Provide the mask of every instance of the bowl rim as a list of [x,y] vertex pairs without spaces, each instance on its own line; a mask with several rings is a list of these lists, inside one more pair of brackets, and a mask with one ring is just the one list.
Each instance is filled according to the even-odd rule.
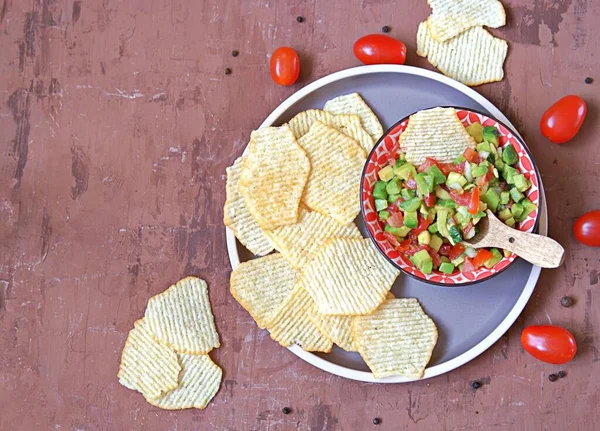
[[[541,184],[540,174],[534,158],[523,138],[518,134],[513,132],[511,128],[505,123],[487,113],[474,109],[460,106],[446,105],[441,105],[419,110],[407,115],[390,126],[381,136],[370,151],[365,162],[361,175],[359,192],[361,209],[361,217],[365,218],[364,200],[362,199],[364,188],[364,180],[368,166],[374,153],[393,129],[413,115],[421,111],[436,108],[452,108],[470,113],[475,113],[483,116],[495,121],[511,132],[512,136],[520,143],[531,161],[532,165],[538,184]],[[368,227],[366,227],[367,234],[381,255],[391,264],[405,275],[427,284],[445,288],[457,288],[471,286],[487,281],[502,273],[507,269],[519,258],[518,256],[503,268],[479,280],[471,280],[466,282],[452,283],[447,283],[427,280],[407,271],[390,259],[382,249]],[[543,197],[541,193],[538,193],[538,209],[532,230],[532,232],[537,232],[539,226],[540,214],[539,208]]]

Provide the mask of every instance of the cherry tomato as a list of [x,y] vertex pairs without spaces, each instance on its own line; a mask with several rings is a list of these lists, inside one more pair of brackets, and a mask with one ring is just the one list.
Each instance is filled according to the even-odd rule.
[[535,358],[541,361],[553,364],[563,364],[570,361],[575,355],[577,351],[577,347],[575,339],[571,333],[565,329],[561,327],[549,325],[542,325],[540,326],[530,326],[524,329],[521,336],[521,342],[524,349]]
[[577,240],[583,244],[594,247],[600,247],[600,209],[586,213],[577,219],[574,226],[574,233]]
[[294,84],[299,77],[300,69],[300,61],[298,55],[294,49],[290,47],[280,47],[273,52],[270,63],[270,72],[272,78],[277,84],[287,86]]
[[406,57],[406,47],[404,43],[391,37],[381,34],[372,34],[361,37],[354,43],[354,54],[363,64],[404,64]]
[[583,123],[587,112],[587,107],[585,102],[581,97],[574,95],[569,95],[560,99],[556,102],[543,114],[540,124],[541,133],[552,142],[559,144],[564,143],[570,140],[577,134]]
[[483,265],[489,260],[493,258],[493,253],[485,249],[480,249],[477,254],[473,259],[473,264],[477,267],[479,267]]

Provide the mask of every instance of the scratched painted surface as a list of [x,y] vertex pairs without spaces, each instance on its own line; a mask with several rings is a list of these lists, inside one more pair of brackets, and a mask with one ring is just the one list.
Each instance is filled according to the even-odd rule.
[[[305,84],[334,71],[356,65],[350,49],[355,38],[386,25],[409,46],[408,64],[431,67],[414,55],[416,25],[429,14],[426,1],[370,0],[267,1],[249,0],[190,1],[184,0],[0,0],[0,430],[172,430],[212,429],[271,430],[371,429],[374,416],[384,420],[378,429],[492,429],[537,430],[593,429],[600,420],[600,252],[575,243],[569,228],[577,215],[600,207],[600,150],[598,114],[600,75],[600,3],[589,0],[505,1],[510,23],[494,33],[510,40],[505,81],[478,88],[507,114],[526,138],[544,177],[549,207],[550,233],[566,247],[567,259],[563,269],[544,271],[531,302],[511,330],[485,354],[452,373],[423,382],[391,386],[358,383],[331,376],[308,365],[271,341],[228,294],[229,266],[222,223],[225,168],[242,152],[251,131],[285,98]],[[148,298],[188,273],[207,279],[223,346],[211,355],[224,369],[224,384],[206,411],[164,412],[145,403],[141,395],[119,386],[116,377],[120,354],[128,330],[143,311]],[[523,326],[553,322],[574,331],[581,349],[576,359],[565,367],[567,377],[551,384],[546,376],[559,368],[537,362],[522,351],[518,338]],[[538,120],[545,107],[565,93],[579,93],[589,101],[589,116],[579,137],[571,145],[550,146],[538,132]],[[268,55],[277,45],[292,44],[302,54],[302,81],[289,89],[274,86],[267,73]],[[567,293],[576,299],[572,309],[561,308],[558,300]],[[477,378],[485,384],[476,392],[468,383]],[[592,86],[582,83],[587,75],[597,78]],[[284,405],[293,408],[289,416],[280,414]]]

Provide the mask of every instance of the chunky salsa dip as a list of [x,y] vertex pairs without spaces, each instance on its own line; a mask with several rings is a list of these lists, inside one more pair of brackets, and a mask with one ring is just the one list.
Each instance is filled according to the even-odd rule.
[[499,146],[498,132],[495,127],[473,123],[466,129],[477,143],[476,148],[468,148],[452,163],[441,163],[429,157],[423,164],[416,166],[406,161],[404,154],[401,149],[396,160],[392,160],[378,172],[379,180],[375,183],[373,191],[374,201],[379,219],[384,225],[384,236],[397,251],[405,254],[419,270],[426,274],[436,270],[446,274],[451,274],[458,271],[469,272],[484,266],[490,268],[510,253],[495,248],[475,250],[462,240],[474,238],[478,228],[477,224],[486,214],[486,209],[490,210],[507,225],[511,227],[524,220],[536,207],[525,195],[531,184],[515,166],[520,159],[511,143],[503,148]]

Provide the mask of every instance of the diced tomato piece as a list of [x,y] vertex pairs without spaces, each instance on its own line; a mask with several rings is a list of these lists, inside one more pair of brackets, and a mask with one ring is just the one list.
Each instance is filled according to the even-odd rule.
[[445,256],[448,257],[452,246],[448,244],[443,244],[438,251],[438,252],[441,256]]
[[[422,172],[427,171],[430,167],[434,165],[438,167],[443,174],[447,176],[451,172],[458,172],[457,167],[454,163],[441,163],[432,158],[427,157],[425,161],[417,168],[418,172]],[[461,168],[464,170],[464,163]],[[459,171],[462,172],[462,170]]]
[[400,244],[397,239],[393,234],[384,231],[383,234],[384,236],[393,247],[398,247]]
[[397,205],[393,204],[389,204],[387,210],[389,212],[393,215],[394,214],[400,212],[400,208]]
[[471,195],[470,200],[468,206],[468,212],[471,214],[477,214],[477,213],[479,209],[479,203],[480,193],[478,188],[474,188],[471,192]]
[[480,249],[477,254],[473,260],[473,265],[478,268],[482,266],[489,260],[494,257],[493,253],[485,249]]
[[461,243],[455,244],[457,245],[452,246],[449,252],[448,256],[450,260],[454,260],[461,256],[464,251],[465,251],[465,246]]
[[495,177],[493,172],[493,168],[491,166],[486,174],[486,175],[477,178],[475,182],[478,187],[481,187],[487,184]]
[[409,239],[405,239],[407,240],[403,240],[397,247],[396,245],[396,250],[399,252],[405,253],[410,247],[411,245],[411,240]]
[[403,213],[399,211],[390,216],[387,220],[387,223],[392,227],[397,228],[403,226],[404,218]]
[[460,164],[456,165],[455,165],[452,163],[447,164],[452,166],[450,169],[451,172],[456,172],[462,174],[464,173],[465,166],[465,162],[461,162]]
[[448,190],[453,200],[459,205],[464,206],[468,206],[470,205],[472,192],[464,192],[460,193],[454,190],[450,189]]
[[439,168],[440,166],[438,162],[434,159],[429,157],[427,157],[425,161],[417,168],[418,172],[423,172],[430,168],[431,166],[435,165]]
[[420,213],[418,216],[418,224],[417,228],[412,229],[411,232],[415,235],[417,235],[424,231],[429,227],[430,223],[430,221],[426,218],[422,217]]
[[412,178],[409,178],[404,184],[407,188],[415,190],[417,189],[417,185],[416,181]]
[[462,272],[469,272],[477,270],[473,263],[471,258],[467,257],[466,257],[462,265]]
[[478,152],[473,149],[469,147],[464,151],[463,155],[467,161],[474,163],[478,163],[479,161],[479,157]]
[[439,266],[441,263],[441,259],[438,253],[436,253],[433,249],[429,248],[427,250],[432,259],[434,266],[439,267]]
[[424,201],[425,205],[428,207],[433,207],[435,204],[435,196],[433,193],[429,193],[429,194],[425,196]]

